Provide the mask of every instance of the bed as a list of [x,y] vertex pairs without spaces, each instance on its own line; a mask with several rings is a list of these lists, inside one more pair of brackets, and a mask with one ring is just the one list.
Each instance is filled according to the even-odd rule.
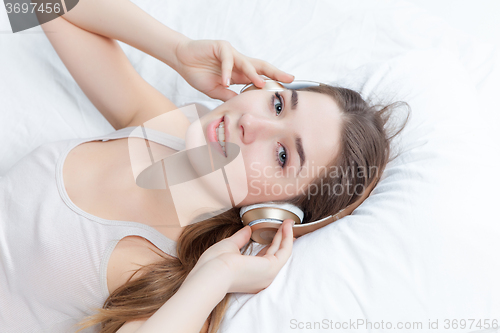
[[[301,79],[337,84],[356,90],[375,104],[404,100],[411,106],[411,116],[408,124],[391,148],[397,156],[388,166],[371,196],[349,216],[300,238],[295,242],[292,256],[269,287],[258,294],[234,294],[219,332],[314,332],[334,330],[346,332],[418,331],[423,332],[493,332],[493,323],[500,325],[500,219],[497,213],[500,152],[498,91],[500,87],[500,57],[497,45],[480,42],[469,35],[452,28],[439,18],[404,0],[268,1],[237,2],[229,0],[209,1],[170,1],[133,0],[137,5],[160,21],[194,39],[225,39],[243,54],[264,59]],[[64,66],[39,26],[13,35],[10,30],[6,13],[0,10],[0,100],[0,176],[39,145],[51,141],[95,136],[112,132],[113,128],[85,96]],[[211,109],[222,103],[192,89],[178,74],[156,59],[120,42],[127,56],[141,76],[180,107],[194,103]],[[404,119],[406,109],[400,108],[395,113],[391,123],[395,126]]]

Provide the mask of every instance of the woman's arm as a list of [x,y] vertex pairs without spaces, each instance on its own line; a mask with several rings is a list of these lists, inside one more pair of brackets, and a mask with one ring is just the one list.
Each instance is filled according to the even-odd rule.
[[193,41],[159,22],[128,0],[108,0],[104,1],[86,0],[80,2],[69,12],[58,18],[43,24],[42,27],[57,53],[75,80],[97,109],[102,113],[116,130],[128,126],[138,126],[150,119],[176,108],[174,104],[139,76],[114,38],[125,42],[153,56],[169,65],[181,75],[195,88],[214,98],[226,100],[237,94],[226,88],[226,82],[231,77],[234,83],[247,83],[251,81],[258,86],[264,85],[262,79],[258,76],[257,71],[271,78],[285,82],[291,82],[294,77],[276,69],[265,61],[246,57],[237,52],[229,43],[222,41]]
[[251,229],[247,226],[241,229],[233,235],[215,244],[204,252],[179,289],[156,313],[144,322],[131,321],[125,324],[117,333],[141,333],[172,332],[198,333],[212,310],[224,297],[228,293],[256,293],[268,287],[291,255],[293,243],[293,220],[287,219],[281,225],[267,251],[256,256],[242,255],[239,250],[251,239]]
[[180,41],[189,40],[187,37],[169,28],[145,12],[129,0],[82,0],[74,8],[62,16],[68,21],[84,29],[94,33],[124,42],[154,57],[175,69],[176,60],[174,51]]
[[[41,25],[52,45],[68,70],[84,93],[115,129],[119,129],[128,126],[138,126],[146,121],[171,110],[177,109],[175,105],[147,82],[137,73],[116,41],[103,35],[91,32],[68,21],[65,15]],[[183,66],[190,70],[186,75],[189,82],[200,90],[210,91],[212,97],[224,99],[230,98],[235,93],[220,85],[220,67],[215,60],[211,48],[215,45],[226,45],[223,42],[205,41],[190,41],[180,51],[184,62],[189,61],[190,57],[197,59],[198,63],[191,62],[190,66]],[[78,21],[93,22],[95,15],[83,13],[89,17],[78,16]],[[117,10],[117,16],[122,17],[121,11]],[[153,17],[147,16],[148,21],[153,21]],[[235,61],[243,57],[234,57]],[[227,44],[225,49],[232,49]],[[132,4],[128,0],[124,3]],[[100,23],[94,25],[100,27]],[[139,12],[143,13],[136,7]]]
[[124,42],[164,62],[178,72],[191,86],[213,98],[226,100],[237,95],[233,91],[226,89],[231,82],[235,84],[246,84],[252,82],[258,87],[263,87],[265,83],[259,74],[265,75],[272,79],[284,82],[291,82],[294,77],[276,68],[265,61],[244,56],[237,51],[227,41],[219,41],[205,40],[195,41],[165,26],[128,0],[87,0],[79,2],[77,6],[62,17],[77,26],[94,33]]
[[[176,106],[141,77],[136,71],[117,42],[109,38],[82,29],[68,21],[62,16],[41,25],[53,47],[68,70],[81,89],[93,104],[116,130],[128,126],[137,125],[160,114],[176,109]],[[136,119],[137,115],[141,115],[144,119]]]

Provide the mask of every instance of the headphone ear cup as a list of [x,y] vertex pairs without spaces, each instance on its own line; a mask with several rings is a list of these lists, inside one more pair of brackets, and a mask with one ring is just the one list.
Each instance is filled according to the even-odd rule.
[[294,220],[296,225],[301,224],[304,216],[303,211],[298,207],[289,203],[279,203],[269,202],[267,203],[262,203],[245,206],[240,209],[240,217],[243,223],[251,226],[254,224],[264,222],[282,222],[288,218]]
[[252,232],[251,239],[256,242],[260,244],[269,244],[271,243],[281,224],[282,223],[270,222],[261,224],[257,224],[252,227]]
[[270,202],[266,203],[256,204],[243,207],[240,210],[240,217],[244,225],[249,225],[252,230],[252,240],[261,244],[267,244],[271,243],[279,227],[285,219],[291,219],[295,221],[295,225],[301,224],[304,215],[301,209],[294,205],[287,203],[276,203]]

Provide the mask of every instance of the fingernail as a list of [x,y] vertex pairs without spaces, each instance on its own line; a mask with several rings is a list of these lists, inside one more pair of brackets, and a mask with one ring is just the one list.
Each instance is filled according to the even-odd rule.
[[226,86],[229,87],[230,85],[230,78],[227,78],[226,82]]

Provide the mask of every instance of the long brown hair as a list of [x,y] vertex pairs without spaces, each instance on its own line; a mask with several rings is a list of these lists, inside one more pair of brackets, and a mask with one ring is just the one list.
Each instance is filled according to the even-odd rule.
[[[157,262],[140,268],[135,273],[142,271],[141,276],[124,284],[108,296],[102,309],[98,309],[96,314],[79,323],[82,329],[95,325],[100,325],[100,333],[115,333],[126,321],[146,319],[152,315],[171,297],[175,294],[204,251],[214,244],[232,235],[243,227],[239,215],[239,208],[234,208],[219,215],[185,227],[177,242],[177,258],[162,256]],[[407,122],[410,113],[397,132],[389,136],[386,124],[393,109],[403,103],[399,102],[383,107],[369,105],[357,92],[345,88],[322,85],[317,87],[299,89],[303,91],[310,91],[330,95],[340,108],[343,122],[339,154],[333,157],[326,170],[336,169],[341,171],[334,174],[327,172],[315,179],[309,186],[317,186],[324,189],[326,184],[329,189],[354,189],[365,188],[375,179],[379,178],[390,158],[390,140],[401,132]],[[314,221],[333,214],[348,206],[361,196],[362,191],[326,191],[315,195],[301,194],[287,201],[296,205],[304,211],[304,223]],[[231,293],[227,294],[211,313],[209,333],[216,333],[224,316]],[[245,254],[250,248],[250,241],[241,251]],[[376,173],[370,172],[375,168]]]

